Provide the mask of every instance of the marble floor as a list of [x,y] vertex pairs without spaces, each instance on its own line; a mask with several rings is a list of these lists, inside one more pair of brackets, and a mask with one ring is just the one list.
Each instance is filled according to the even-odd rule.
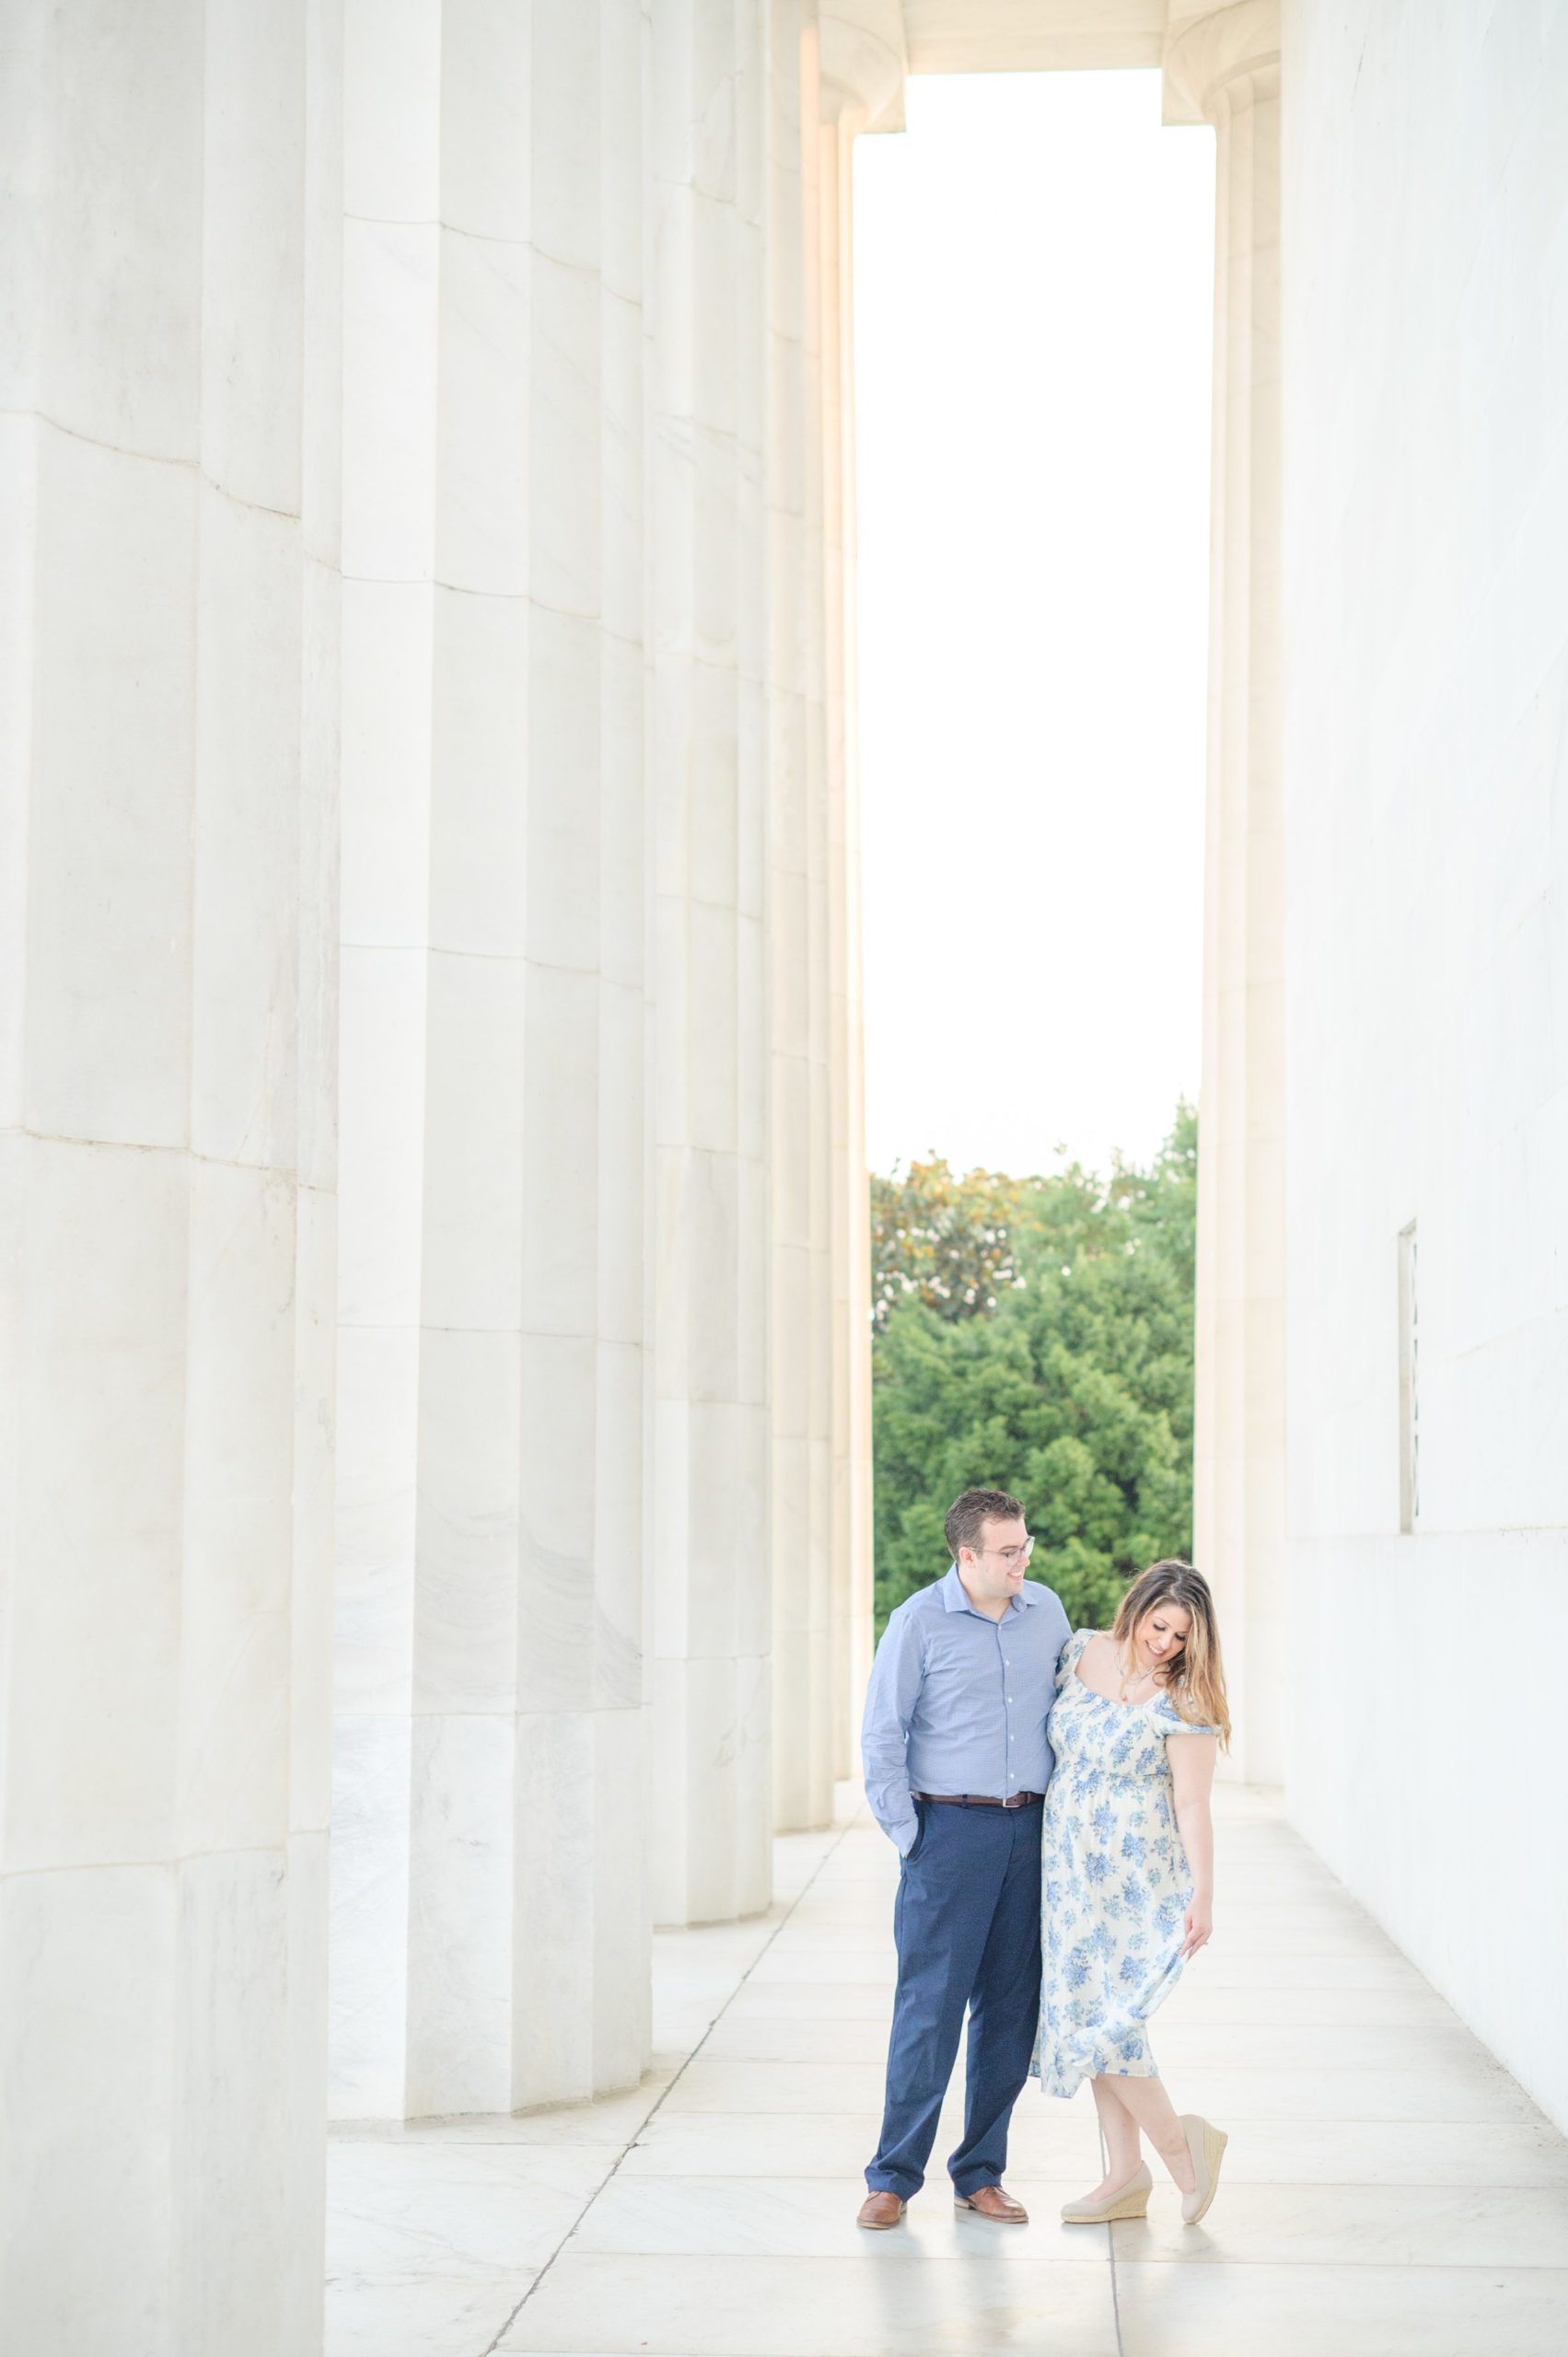
[[1023,2230],[954,2213],[941,2167],[898,2231],[867,2236],[853,2224],[878,2111],[891,1976],[892,1852],[862,1812],[828,1834],[781,1840],[775,1907],[749,1924],[660,1936],[656,1977],[657,2067],[634,2094],[550,2113],[338,2131],[331,2152],[327,2357],[1560,2357],[1568,2345],[1568,2145],[1282,1820],[1271,1795],[1231,1787],[1221,1801],[1219,1933],[1157,2020],[1156,2049],[1179,2107],[1202,2109],[1231,2131],[1223,2190],[1202,2228],[1182,2230],[1169,2184],[1160,2183],[1147,2221],[1066,2230],[1058,2205],[1100,2173],[1093,2104],[1019,2099],[1008,2183],[1033,2213]]

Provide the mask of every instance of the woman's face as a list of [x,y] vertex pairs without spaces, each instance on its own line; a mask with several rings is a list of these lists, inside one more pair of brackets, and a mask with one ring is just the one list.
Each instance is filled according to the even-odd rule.
[[1172,1659],[1179,1653],[1191,1626],[1191,1614],[1186,1608],[1170,1600],[1165,1600],[1153,1607],[1142,1619],[1135,1632],[1135,1644],[1140,1657],[1146,1666],[1156,1669]]

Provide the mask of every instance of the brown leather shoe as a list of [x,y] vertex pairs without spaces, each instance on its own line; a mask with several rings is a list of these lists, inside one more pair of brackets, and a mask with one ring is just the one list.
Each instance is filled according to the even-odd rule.
[[890,2229],[900,2223],[905,2212],[906,2202],[891,2190],[874,2190],[869,2193],[860,2208],[856,2223],[862,2228],[877,2231]]
[[1028,2213],[1022,2205],[1008,2196],[998,2184],[980,2188],[969,2195],[956,2194],[956,2207],[965,2208],[1001,2223],[1023,2224],[1028,2223]]

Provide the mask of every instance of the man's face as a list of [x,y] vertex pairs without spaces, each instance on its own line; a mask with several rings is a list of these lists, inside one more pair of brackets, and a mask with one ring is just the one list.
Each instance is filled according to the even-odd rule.
[[1031,1543],[1022,1518],[986,1518],[981,1527],[981,1545],[978,1550],[959,1549],[959,1571],[967,1588],[976,1599],[993,1602],[1017,1596],[1023,1586]]

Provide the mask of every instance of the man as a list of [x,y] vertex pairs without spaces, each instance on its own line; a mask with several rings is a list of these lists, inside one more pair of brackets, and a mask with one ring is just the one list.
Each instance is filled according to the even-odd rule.
[[1054,1592],[1024,1577],[1032,1546],[1017,1499],[999,1490],[971,1490],[954,1503],[944,1526],[954,1563],[944,1578],[893,1611],[874,1661],[862,1737],[867,1800],[903,1858],[894,1917],[899,1968],[882,2131],[857,2223],[873,2231],[895,2226],[923,2182],[967,2006],[970,2014],[964,2136],[948,2162],[958,2204],[999,2222],[1027,2223],[1027,2212],[1002,2189],[1010,2112],[1029,2072],[1040,1991],[1040,1806],[1053,1764],[1045,1727],[1068,1620]]

